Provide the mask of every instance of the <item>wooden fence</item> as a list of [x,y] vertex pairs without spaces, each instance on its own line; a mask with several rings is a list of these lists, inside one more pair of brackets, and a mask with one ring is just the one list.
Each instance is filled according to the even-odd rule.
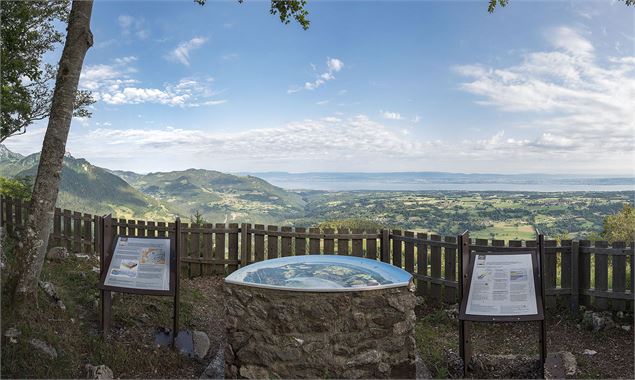
[[[371,231],[268,226],[257,224],[209,224],[199,225],[182,223],[181,256],[182,273],[191,276],[215,274],[227,274],[249,263],[285,256],[327,253],[356,256],[379,260],[403,268],[415,277],[419,293],[431,299],[451,303],[456,302],[458,295],[458,279],[457,237],[387,229]],[[605,241],[566,241],[545,240],[543,276],[547,307],[552,307],[559,303],[569,305],[575,310],[579,304],[605,310],[630,310],[633,306],[634,273],[632,265],[635,252],[633,242],[614,242],[611,246]],[[101,217],[67,210],[56,209],[53,228],[49,240],[49,246],[63,246],[73,252],[96,254],[99,246],[97,230]],[[150,236],[169,236],[175,233],[174,223],[120,219],[113,219],[113,234],[143,237]],[[27,207],[22,202],[8,198],[0,198],[0,222],[10,231],[20,229],[26,221]],[[536,250],[537,241],[470,239],[471,249],[477,252],[499,250],[509,247],[525,247]]]

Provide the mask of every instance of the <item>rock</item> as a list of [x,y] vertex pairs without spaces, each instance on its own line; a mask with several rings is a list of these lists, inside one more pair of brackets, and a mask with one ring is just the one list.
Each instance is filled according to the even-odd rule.
[[612,328],[616,326],[614,321],[610,312],[595,312],[587,310],[584,314],[582,319],[581,324],[585,329],[590,330],[597,332],[604,329],[608,329]]
[[631,326],[629,325],[625,325],[621,326],[621,329],[627,332],[629,332],[631,330]]
[[90,256],[86,254],[76,254],[74,255],[76,258],[89,259],[90,257]]
[[37,339],[33,338],[35,339],[31,339],[30,344],[37,349],[38,349],[52,358],[55,359],[58,357],[57,351],[52,346],[45,342],[41,340]]
[[193,350],[194,356],[198,359],[202,359],[206,356],[210,346],[210,341],[208,336],[205,332],[199,331],[193,331],[192,335],[193,345]]
[[361,366],[366,365],[380,361],[381,357],[381,353],[376,350],[369,350],[353,357],[345,364],[348,366]]
[[593,331],[599,331],[605,329],[609,329],[615,327],[615,322],[614,322],[610,313],[593,313]]
[[52,283],[49,282],[39,281],[39,285],[53,300],[60,309],[65,310],[66,308],[65,306],[58,295]]
[[583,352],[584,355],[593,356],[597,354],[597,351],[589,349],[585,349]]
[[421,296],[417,296],[416,299],[416,306],[419,306],[424,304],[425,302],[425,298]]
[[100,273],[100,268],[98,267],[92,267],[91,270],[96,273]]
[[410,330],[410,325],[409,321],[403,321],[396,323],[393,327],[393,333],[396,335],[400,335],[404,334]]
[[457,319],[459,314],[458,305],[456,305],[448,309],[445,309],[444,311],[449,318],[452,319]]
[[571,352],[563,351],[562,352],[548,353],[545,365],[545,379],[560,379],[574,376],[577,370],[577,362],[575,356]]
[[202,374],[201,373],[200,379],[225,379],[224,370],[225,372],[224,363],[224,344],[221,344],[217,350],[216,353]]
[[113,379],[114,377],[112,370],[108,366],[102,365],[94,366],[88,363],[85,367],[87,371],[87,379],[100,379],[104,380],[109,379]]
[[623,319],[624,317],[624,313],[623,311],[619,311],[616,313],[616,317],[620,319]]
[[68,250],[64,247],[52,247],[48,252],[46,257],[51,260],[61,260],[66,258],[70,255],[69,254]]
[[6,329],[3,335],[8,338],[14,338],[14,339],[21,335],[21,333],[17,328],[13,327]]
[[271,378],[266,368],[261,367],[252,365],[246,365],[240,367],[239,374],[243,377],[250,379],[267,379]]

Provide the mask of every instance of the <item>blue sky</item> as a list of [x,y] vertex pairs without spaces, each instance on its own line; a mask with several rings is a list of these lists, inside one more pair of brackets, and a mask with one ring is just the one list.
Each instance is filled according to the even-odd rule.
[[[283,25],[269,13],[269,2],[248,0],[241,4],[231,1],[210,2],[202,7],[188,1],[96,1],[91,25],[95,43],[86,56],[80,87],[92,90],[98,100],[91,119],[74,119],[67,148],[75,157],[84,157],[98,166],[142,172],[178,170],[192,167],[228,171],[434,171],[512,173],[568,173],[633,175],[635,166],[635,10],[613,1],[511,1],[508,6],[488,15],[485,1],[309,1],[311,27],[307,32],[294,23]],[[5,145],[24,154],[39,150],[46,123],[34,125],[27,134],[9,139]],[[58,61],[60,48],[47,59]]]

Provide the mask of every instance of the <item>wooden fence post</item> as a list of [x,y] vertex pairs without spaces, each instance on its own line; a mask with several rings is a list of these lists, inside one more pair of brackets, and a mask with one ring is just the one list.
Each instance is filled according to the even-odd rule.
[[[608,273],[609,265],[608,267],[609,256],[595,251],[594,255],[595,265],[594,276],[595,282],[594,289],[606,292],[608,289]],[[595,307],[601,310],[608,310],[608,299],[601,295],[595,297],[594,304]],[[595,241],[595,248],[608,248],[608,241]]]
[[579,306],[579,275],[579,241],[573,241],[571,245],[571,275],[571,286],[570,307],[571,313],[574,314],[578,312]]
[[[461,306],[462,298],[468,295],[464,294],[467,285],[468,271],[470,257],[469,232],[467,231],[457,237],[459,269],[458,284],[459,292],[459,309]],[[466,376],[470,365],[472,354],[471,336],[472,326],[472,322],[459,319],[459,347],[460,355],[463,360],[463,375]]]
[[249,227],[247,223],[242,223],[240,229],[240,240],[241,244],[240,255],[241,267],[247,266],[249,262],[248,251],[249,253],[248,247],[251,243],[248,233]]
[[388,229],[382,229],[381,232],[381,239],[380,243],[381,249],[381,260],[384,262],[389,263],[391,262],[390,255],[390,230]]
[[[611,285],[611,290],[614,294],[621,295],[625,293],[626,289],[626,255],[620,254],[611,255],[612,278]],[[626,302],[622,299],[611,299],[611,310],[625,311],[626,307]],[[612,248],[623,250],[627,247],[625,242],[612,242]]]
[[430,293],[435,302],[442,302],[442,286],[440,281],[442,272],[441,269],[442,263],[441,246],[438,244],[441,240],[441,236],[434,234],[429,236],[431,241],[430,245],[431,259],[431,276],[436,282],[431,282],[431,288]]
[[[113,239],[113,232],[112,219],[111,215],[107,215],[107,216],[100,218],[100,240],[100,276],[107,270],[106,265],[106,261],[110,254],[109,250]],[[111,292],[107,290],[100,290],[101,316],[100,324],[103,336],[106,337],[109,331],[110,326],[112,303]]]

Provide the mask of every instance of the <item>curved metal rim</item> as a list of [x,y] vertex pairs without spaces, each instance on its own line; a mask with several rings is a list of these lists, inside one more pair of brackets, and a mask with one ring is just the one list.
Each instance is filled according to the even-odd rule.
[[383,285],[359,287],[341,288],[305,288],[270,285],[229,280],[225,279],[224,283],[240,286],[251,287],[283,291],[288,291],[310,293],[314,292],[317,293],[338,293],[349,292],[368,291],[402,287],[408,287],[412,280],[412,276],[408,282],[402,282]]

